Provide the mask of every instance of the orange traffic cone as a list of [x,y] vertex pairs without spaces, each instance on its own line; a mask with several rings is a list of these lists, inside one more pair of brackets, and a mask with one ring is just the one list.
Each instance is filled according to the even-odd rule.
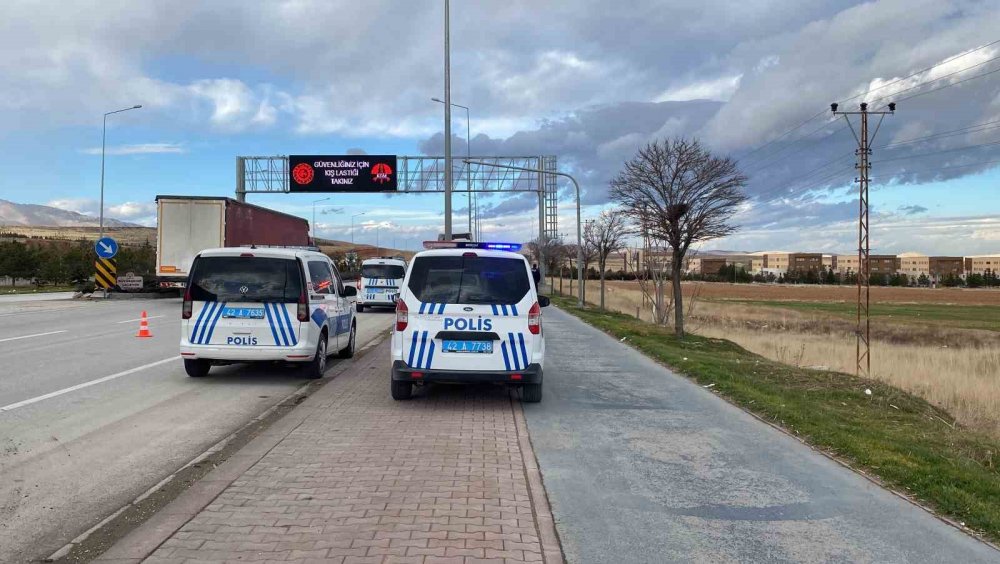
[[147,316],[147,312],[144,310],[141,315],[139,331],[136,336],[140,338],[149,338],[153,336],[149,330]]

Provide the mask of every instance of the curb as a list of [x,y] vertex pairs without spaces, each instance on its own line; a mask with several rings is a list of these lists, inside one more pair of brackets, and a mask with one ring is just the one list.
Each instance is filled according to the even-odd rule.
[[516,391],[510,394],[512,412],[514,416],[519,445],[522,455],[523,466],[527,481],[529,494],[538,531],[544,564],[564,564],[565,560],[558,534],[540,470],[531,443],[522,404],[515,397]]

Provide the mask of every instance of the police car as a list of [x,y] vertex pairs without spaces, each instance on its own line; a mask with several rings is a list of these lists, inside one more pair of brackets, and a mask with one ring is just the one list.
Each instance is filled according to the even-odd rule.
[[361,271],[357,286],[358,290],[357,311],[362,313],[366,307],[394,307],[405,275],[406,263],[404,259],[393,257],[380,257],[366,260],[362,263]]
[[536,402],[541,400],[545,346],[540,309],[550,304],[547,297],[539,296],[526,258],[516,252],[521,245],[506,243],[445,242],[425,242],[427,250],[416,254],[410,263],[397,303],[395,324],[391,339],[391,396],[397,400],[410,399],[414,386],[432,382],[490,382],[520,387],[523,401]]
[[203,250],[194,259],[182,305],[182,331],[180,350],[188,376],[205,377],[213,364],[260,361],[280,361],[303,364],[306,377],[321,378],[325,372],[327,355],[336,350],[342,358],[354,355],[357,328],[354,313],[355,288],[344,285],[337,269],[327,256],[319,252],[297,248],[273,248],[241,247]]

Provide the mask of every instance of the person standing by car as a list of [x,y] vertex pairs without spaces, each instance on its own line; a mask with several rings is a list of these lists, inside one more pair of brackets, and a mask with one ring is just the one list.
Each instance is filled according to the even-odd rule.
[[536,288],[540,284],[541,278],[541,273],[538,267],[538,263],[533,263],[531,267],[531,272]]

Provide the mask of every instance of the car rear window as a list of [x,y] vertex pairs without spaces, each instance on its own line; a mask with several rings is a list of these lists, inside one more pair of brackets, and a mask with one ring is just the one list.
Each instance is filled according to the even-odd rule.
[[492,257],[435,256],[415,258],[408,285],[409,289],[421,302],[459,304],[517,304],[530,291],[530,283],[524,261],[520,259]]
[[302,292],[301,270],[297,261],[293,259],[254,257],[198,257],[194,262],[189,286],[193,300],[200,301],[295,303]]
[[395,265],[366,264],[368,265],[362,265],[361,273],[362,277],[369,278],[401,279],[404,278],[405,270],[403,266]]

